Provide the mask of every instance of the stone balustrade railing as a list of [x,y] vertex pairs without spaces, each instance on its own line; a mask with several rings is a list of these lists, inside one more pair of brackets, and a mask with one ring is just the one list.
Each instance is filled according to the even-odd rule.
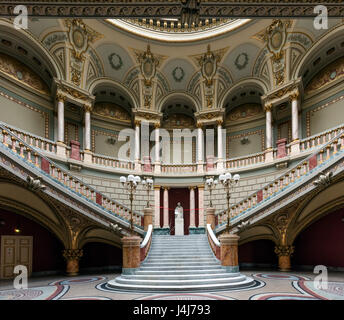
[[[130,220],[130,209],[124,205],[106,196],[92,187],[77,178],[40,153],[36,148],[31,146],[12,132],[12,131],[7,130],[6,126],[0,125],[0,143],[27,162],[31,164],[43,173],[63,186],[71,191],[77,196],[85,198],[92,203],[97,205],[108,212],[117,216],[124,220],[128,223]],[[143,214],[133,211],[134,226],[142,228],[143,222]]]
[[[134,161],[119,159],[113,157],[92,153],[92,164],[102,167],[117,169],[122,169],[128,171],[133,171],[138,169],[143,172],[155,172],[155,168],[154,163],[146,162],[142,160],[140,166],[135,167]],[[3,125],[29,145],[40,150],[50,157],[57,154],[57,143],[48,139],[43,138],[24,131],[13,126],[0,122]],[[225,160],[222,168],[227,169],[232,169],[243,168],[266,163],[266,151],[239,157],[232,158]],[[318,146],[326,143],[334,137],[344,126],[343,125],[327,130],[319,134],[300,140],[300,154],[309,151]],[[159,167],[160,173],[168,175],[183,174],[197,174],[199,168],[197,163],[188,163],[180,164],[162,163]],[[85,163],[85,152],[79,148],[77,152],[77,156],[72,152],[71,147],[66,146],[66,159],[75,159]],[[203,172],[213,172],[217,170],[217,161],[207,162],[203,163]],[[291,156],[291,144],[286,144],[284,157]],[[280,158],[277,148],[272,149],[273,159]]]
[[334,137],[342,130],[344,129],[344,128],[343,124],[339,126],[326,131],[306,138],[301,140],[300,143],[300,151],[302,152],[316,147],[329,141]]
[[118,169],[134,170],[134,162],[132,161],[117,159],[111,157],[105,156],[98,154],[92,154],[92,163],[95,164],[107,167],[110,167]]
[[262,152],[254,154],[242,157],[238,157],[226,160],[226,168],[229,169],[233,169],[257,164],[266,162],[265,161],[265,152]]
[[41,150],[45,152],[47,152],[55,154],[56,152],[56,142],[50,140],[33,134],[9,125],[5,123],[0,121],[0,125],[4,126],[5,127],[12,132],[26,143],[29,145]]
[[[251,210],[267,199],[269,199],[289,187],[295,182],[309,174],[312,170],[316,170],[318,165],[322,164],[328,160],[340,150],[344,150],[344,127],[334,131],[338,134],[334,137],[332,132],[327,134],[331,134],[332,139],[325,144],[318,146],[317,150],[300,162],[295,166],[279,177],[272,182],[266,185],[261,189],[255,192],[248,197],[233,205],[229,208],[230,220]],[[216,214],[215,223],[217,228],[226,223],[227,219],[228,210],[224,210]]]
[[161,172],[164,173],[174,174],[177,173],[185,173],[183,174],[192,173],[197,173],[197,164],[190,163],[192,164],[162,164],[161,167]]

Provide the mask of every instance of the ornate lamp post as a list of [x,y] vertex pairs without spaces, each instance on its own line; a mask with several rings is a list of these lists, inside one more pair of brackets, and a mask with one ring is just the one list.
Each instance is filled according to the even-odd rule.
[[123,176],[120,177],[120,181],[123,187],[129,192],[130,208],[130,226],[132,236],[134,234],[133,219],[133,210],[132,208],[133,204],[134,194],[138,185],[141,181],[141,178],[138,176],[130,175],[129,174],[127,178]]
[[142,186],[143,184],[144,189],[146,189],[147,193],[147,203],[146,207],[149,208],[150,208],[150,192],[153,186],[154,180],[150,178],[146,178],[146,179],[142,181]]
[[232,178],[231,172],[230,174],[229,172],[225,174],[222,174],[219,176],[219,180],[226,190],[227,198],[227,211],[228,209],[227,218],[227,222],[226,231],[229,235],[230,231],[230,210],[229,205],[230,195],[230,191],[233,189],[234,185],[237,185],[240,179],[240,175],[239,174],[235,174]]
[[217,184],[218,184],[218,180],[215,179],[215,181],[212,177],[207,179],[206,180],[206,185],[209,191],[210,197],[210,205],[211,209],[213,207],[212,204],[212,190],[215,189]]

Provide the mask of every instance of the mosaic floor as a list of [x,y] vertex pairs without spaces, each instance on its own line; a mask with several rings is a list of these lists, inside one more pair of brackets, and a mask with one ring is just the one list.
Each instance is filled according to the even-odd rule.
[[106,288],[106,282],[111,279],[119,275],[117,274],[93,275],[85,275],[71,278],[65,277],[58,277],[33,278],[29,279],[28,289],[18,290],[14,290],[12,281],[4,280],[0,281],[0,300],[344,300],[344,273],[329,273],[328,285],[326,289],[317,289],[314,282],[315,274],[305,272],[301,273],[285,273],[273,271],[264,273],[252,271],[242,271],[243,274],[253,277],[256,281],[257,285],[255,287],[243,290],[224,291],[201,293],[142,293],[138,294],[130,293],[123,293],[112,291]]

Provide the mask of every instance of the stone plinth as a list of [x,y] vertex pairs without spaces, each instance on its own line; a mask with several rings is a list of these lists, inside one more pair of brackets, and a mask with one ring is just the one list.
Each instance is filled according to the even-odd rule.
[[277,146],[277,158],[282,158],[287,156],[286,150],[286,146],[287,140],[288,139],[285,138],[277,140],[276,144]]
[[149,156],[144,156],[143,159],[144,162],[143,171],[148,172],[152,172],[151,159]]
[[70,158],[73,159],[77,160],[81,160],[80,153],[80,143],[78,141],[72,140],[71,142],[70,140],[70,145],[71,149]]
[[151,224],[153,224],[153,214],[154,216],[153,209],[148,207],[146,208],[144,208],[144,231],[146,231],[148,230],[148,226]]
[[133,274],[136,270],[136,269],[140,267],[140,246],[141,238],[137,236],[130,236],[126,237],[123,237],[122,239],[123,259],[122,274]]
[[56,154],[61,157],[66,158],[66,146],[63,142],[57,141],[56,144]]
[[207,171],[215,170],[214,169],[214,157],[213,155],[209,155],[207,156],[206,165]]
[[84,150],[84,162],[87,163],[92,164],[92,152],[89,150]]
[[184,219],[182,218],[176,218],[175,221],[175,235],[184,235]]
[[215,208],[211,207],[210,207],[206,209],[206,224],[210,224],[212,229],[214,230],[215,228]]
[[219,237],[219,238],[221,246],[221,265],[226,268],[228,272],[239,272],[238,253],[238,244],[239,236],[232,234],[224,234]]

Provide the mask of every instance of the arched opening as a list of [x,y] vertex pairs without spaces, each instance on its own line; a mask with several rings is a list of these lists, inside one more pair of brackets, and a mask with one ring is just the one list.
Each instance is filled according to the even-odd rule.
[[266,239],[260,239],[258,240],[251,241],[240,245],[238,249],[238,256],[240,268],[246,269],[255,268],[269,268],[269,269],[277,267],[277,258],[274,252],[275,245],[273,241]]
[[341,208],[330,213],[309,225],[298,235],[294,242],[295,250],[292,260],[292,264],[295,269],[306,269],[313,270],[316,265],[323,265],[331,269],[337,269],[344,270],[344,256],[343,252],[344,234],[344,208]]
[[[0,222],[1,252],[0,257],[1,273],[3,278],[9,278],[13,277],[12,273],[15,265],[20,264],[28,265],[31,272],[32,270],[32,276],[41,276],[53,274],[63,273],[65,268],[65,262],[62,255],[64,247],[60,240],[52,233],[40,224],[13,211],[7,210],[0,208]],[[30,240],[28,244],[25,240]]]
[[[91,148],[94,153],[116,158],[120,158],[119,151],[122,145],[126,143],[126,141],[119,141],[118,137],[121,130],[128,128],[132,128],[132,111],[135,107],[135,102],[131,96],[123,89],[113,84],[105,82],[97,84],[92,91],[93,95],[96,97],[92,113],[91,132]],[[129,158],[134,155],[127,154]]]
[[186,163],[190,164],[196,162],[196,145],[197,141],[196,122],[194,115],[196,111],[196,107],[192,101],[185,96],[179,95],[175,95],[170,97],[162,104],[161,111],[163,115],[161,123],[162,147],[162,153],[161,155],[162,163],[173,163],[175,164]]
[[265,114],[261,102],[261,97],[263,94],[263,90],[255,84],[247,84],[238,86],[229,93],[224,101],[225,116],[224,119],[224,127],[226,130],[226,142],[225,146],[226,150],[226,157],[231,158],[240,157],[260,152],[265,149],[265,135],[264,122]]
[[101,272],[121,272],[122,264],[122,249],[118,247],[106,243],[98,242],[87,242],[83,247],[83,255],[80,261],[80,273]]

